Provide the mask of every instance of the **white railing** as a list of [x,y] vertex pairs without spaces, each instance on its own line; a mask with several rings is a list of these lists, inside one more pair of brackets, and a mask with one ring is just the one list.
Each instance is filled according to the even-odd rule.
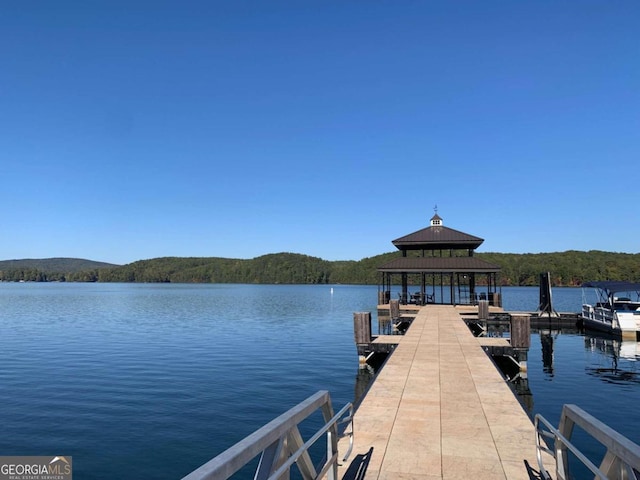
[[[555,460],[555,480],[569,480],[568,456],[570,452],[594,474],[595,478],[605,480],[638,480],[640,473],[640,447],[622,435],[575,405],[564,405],[558,429],[552,426],[546,419],[539,414],[535,415],[536,441],[538,466],[544,479],[552,478],[544,464],[543,454],[550,454]],[[576,425],[607,448],[606,452],[598,467],[569,441]]]
[[[319,479],[337,480],[338,454],[338,438],[349,437],[349,447],[342,460],[349,458],[353,444],[353,406],[350,402],[334,415],[329,392],[319,391],[203,465],[183,478],[183,480],[224,480],[229,478],[246,465],[260,455],[254,478],[256,480],[275,480],[288,477],[290,469],[295,463],[304,480]],[[305,442],[297,425],[319,410],[322,412],[325,424]],[[318,468],[314,465],[309,452],[310,447],[326,434],[326,458]],[[339,433],[343,424],[349,431]]]

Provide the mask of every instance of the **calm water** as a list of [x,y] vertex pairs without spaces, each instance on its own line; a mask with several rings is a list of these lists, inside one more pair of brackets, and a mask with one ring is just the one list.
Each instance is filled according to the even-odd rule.
[[[0,284],[0,318],[3,327],[0,339],[0,455],[72,455],[77,479],[179,478],[319,389],[330,390],[336,408],[354,399],[358,369],[352,326],[353,311],[372,311],[375,318],[376,286],[333,286],[333,295],[327,286],[79,284]],[[541,412],[556,424],[563,403],[576,403],[637,442],[640,422],[635,410],[640,391],[635,347],[575,333],[545,332],[533,334],[529,363],[530,413]],[[538,288],[504,288],[504,307],[509,310],[536,310]],[[554,306],[561,311],[578,311],[581,303],[580,289],[554,289]]]

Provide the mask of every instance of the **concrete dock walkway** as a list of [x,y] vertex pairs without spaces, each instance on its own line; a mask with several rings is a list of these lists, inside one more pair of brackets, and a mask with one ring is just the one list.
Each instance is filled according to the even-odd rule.
[[473,336],[460,316],[464,308],[444,305],[428,305],[420,309],[406,334],[398,339],[398,345],[374,381],[354,416],[354,448],[350,458],[341,468],[339,478],[364,480],[499,479],[523,479],[538,478],[533,424],[491,360],[482,349],[479,339]]

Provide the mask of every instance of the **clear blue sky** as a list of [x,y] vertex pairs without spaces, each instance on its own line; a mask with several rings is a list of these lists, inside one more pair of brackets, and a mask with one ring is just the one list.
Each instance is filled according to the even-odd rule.
[[636,1],[402,1],[300,1],[55,1],[4,1],[0,6],[0,259],[75,257],[118,263],[165,256],[211,256],[243,258],[288,251],[334,260],[356,260],[394,250],[391,240],[428,226],[435,203],[445,225],[486,239],[479,251],[531,253],[572,250],[640,251],[640,3]]

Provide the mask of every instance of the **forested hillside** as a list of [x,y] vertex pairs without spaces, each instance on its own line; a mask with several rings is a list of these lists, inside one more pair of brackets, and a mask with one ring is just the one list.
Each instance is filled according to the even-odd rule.
[[[293,283],[316,284],[336,283],[349,284],[377,284],[380,277],[377,267],[399,256],[401,252],[393,252],[356,261],[328,261],[314,257],[291,253],[271,254],[248,260],[217,258],[189,258],[171,257],[146,260],[111,269],[103,269],[96,272],[99,281],[134,282],[199,282],[222,283]],[[522,254],[481,253],[476,255],[485,261],[499,265],[502,269],[500,277],[503,285],[537,285],[540,273],[550,271],[554,285],[574,286],[586,281],[611,279],[640,281],[640,254],[629,254],[594,251],[586,252],[568,251],[556,253]]]
[[[305,255],[290,253],[269,254],[252,259],[233,259],[213,257],[166,257],[139,261],[120,266],[75,259],[59,259],[8,261],[0,262],[0,281],[60,281],[140,282],[207,283],[330,284],[377,284],[380,278],[377,267],[400,255],[400,252],[392,252],[356,261],[329,261]],[[550,272],[554,286],[576,286],[586,281],[615,279],[640,282],[640,254],[632,254],[595,251],[568,251],[564,252],[529,254],[478,253],[477,257],[501,267],[500,281],[504,285],[538,285],[539,273]]]
[[598,251],[567,251],[563,252],[528,254],[513,254],[487,253],[477,254],[478,258],[500,266],[502,270],[500,276],[503,285],[537,285],[539,274],[543,272],[550,272],[553,285],[560,286],[577,286],[587,281],[610,280],[620,280],[640,282],[640,254],[617,253]]
[[118,267],[117,265],[108,263],[76,258],[64,258],[31,259],[26,259],[8,260],[0,261],[0,281],[64,281],[72,278],[79,281],[95,281],[97,278],[89,272],[97,272],[98,269]]
[[206,283],[329,283],[333,263],[317,258],[298,254],[282,253],[262,256],[249,260],[208,257],[168,257],[138,261],[121,267],[99,271],[99,281],[120,282],[161,282]]

